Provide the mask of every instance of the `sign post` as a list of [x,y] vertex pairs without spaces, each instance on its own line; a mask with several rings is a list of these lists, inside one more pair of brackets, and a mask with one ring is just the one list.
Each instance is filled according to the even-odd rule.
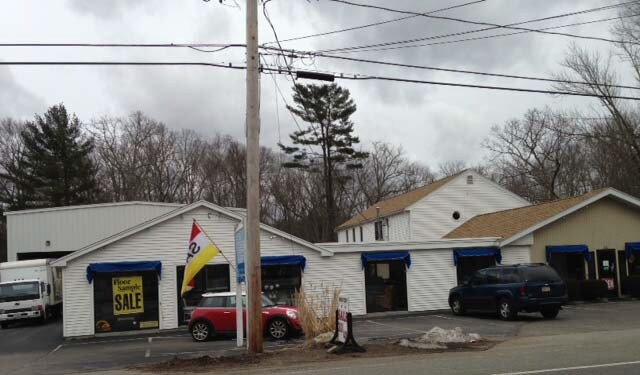
[[330,340],[329,345],[334,345],[327,351],[339,354],[351,352],[363,352],[367,351],[356,342],[353,333],[353,328],[352,315],[349,311],[348,302],[347,298],[341,297],[340,296],[338,308],[336,311],[336,326],[333,338]]
[[243,345],[244,328],[243,321],[243,309],[242,296],[243,284],[245,281],[245,228],[244,221],[240,224],[240,228],[235,233],[235,252],[236,274],[236,321],[237,343],[237,347],[242,347]]

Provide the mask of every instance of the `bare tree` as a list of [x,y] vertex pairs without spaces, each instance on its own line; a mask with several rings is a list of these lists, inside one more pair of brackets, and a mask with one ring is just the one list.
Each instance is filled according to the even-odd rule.
[[494,126],[490,136],[482,145],[492,153],[492,160],[499,171],[502,182],[514,192],[532,201],[545,201],[578,194],[588,190],[591,185],[589,179],[584,145],[578,136],[573,135],[572,122],[563,114],[554,112],[547,108],[543,110],[529,110],[522,120],[517,119],[509,120],[502,127]]
[[461,172],[466,169],[467,169],[467,165],[465,161],[461,160],[450,160],[439,164],[439,173],[438,173],[440,177],[448,177],[456,174]]
[[363,162],[363,168],[355,173],[359,192],[353,192],[357,195],[362,195],[364,199],[362,203],[365,207],[392,196],[409,191],[434,180],[434,176],[428,167],[411,162],[407,159],[404,151],[401,146],[394,146],[388,143],[374,142],[368,159]]
[[4,205],[8,207],[23,207],[25,202],[21,202],[24,198],[24,192],[20,191],[20,186],[25,184],[16,184],[15,182],[19,175],[17,172],[21,167],[22,161],[24,157],[24,145],[20,133],[25,129],[25,124],[9,118],[0,119],[0,205]]

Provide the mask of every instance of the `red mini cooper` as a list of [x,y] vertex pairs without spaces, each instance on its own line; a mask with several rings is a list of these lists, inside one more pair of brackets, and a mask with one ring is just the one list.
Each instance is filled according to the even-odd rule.
[[[193,312],[188,327],[193,339],[199,342],[207,341],[216,334],[236,333],[236,294],[232,292],[224,293],[209,293],[203,294],[203,298]],[[262,296],[262,306],[263,326],[266,334],[275,339],[283,339],[294,333],[300,333],[302,329],[298,317],[298,312],[295,307],[285,306],[276,306],[267,296]],[[243,323],[246,328],[246,297],[243,293]]]

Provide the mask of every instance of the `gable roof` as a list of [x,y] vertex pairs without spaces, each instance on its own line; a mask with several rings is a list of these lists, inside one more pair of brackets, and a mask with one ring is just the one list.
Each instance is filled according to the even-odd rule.
[[[239,222],[242,222],[244,215],[203,200],[184,206],[125,230],[112,236],[103,239],[67,255],[52,262],[52,266],[59,267],[66,266],[68,262],[135,234],[151,227],[159,224],[197,208],[204,207],[209,209],[222,215],[233,219]],[[260,229],[296,243],[320,253],[324,256],[330,256],[334,254],[331,251],[317,246],[311,243],[265,224],[260,224]]]
[[601,199],[611,196],[640,207],[640,200],[612,188],[603,188],[579,196],[507,210],[475,216],[443,237],[447,239],[483,237],[498,237],[503,239],[501,245],[503,246],[531,233],[536,230]]
[[[388,199],[380,201],[370,206],[364,211],[354,216],[347,221],[337,227],[336,230],[339,230],[372,221],[379,217],[386,217],[403,211],[410,206],[425,197],[434,192],[446,184],[467,171],[466,170],[423,186],[403,194],[398,195]],[[379,216],[377,210],[378,206],[380,209]]]

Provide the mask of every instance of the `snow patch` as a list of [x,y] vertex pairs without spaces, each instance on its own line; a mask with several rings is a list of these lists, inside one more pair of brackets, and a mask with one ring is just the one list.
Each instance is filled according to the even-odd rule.
[[413,339],[402,339],[397,343],[401,346],[420,349],[446,349],[448,344],[457,344],[474,343],[481,340],[481,336],[475,333],[465,334],[459,326],[453,329],[443,329],[439,327],[435,327],[420,337]]

